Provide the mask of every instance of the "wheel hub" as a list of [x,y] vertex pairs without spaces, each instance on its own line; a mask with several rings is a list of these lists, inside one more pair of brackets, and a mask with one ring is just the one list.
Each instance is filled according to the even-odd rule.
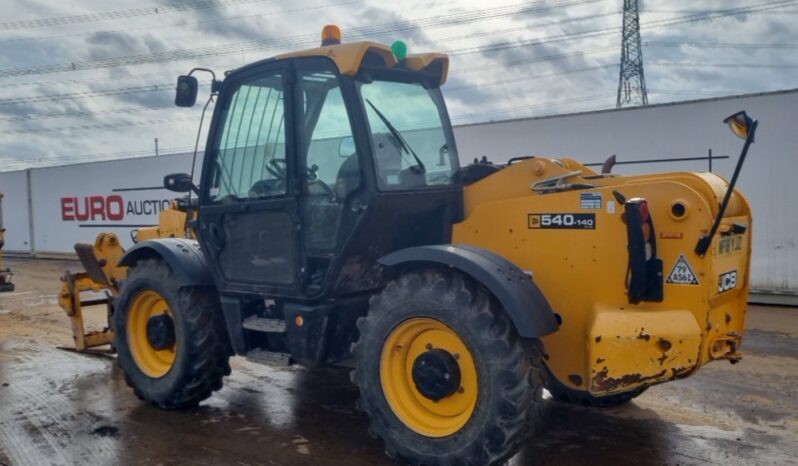
[[165,312],[162,314],[153,316],[148,319],[146,329],[148,342],[155,350],[164,350],[173,346],[176,338],[175,334],[174,321],[170,315]]
[[430,349],[417,357],[413,363],[412,372],[413,381],[418,391],[425,397],[434,401],[438,401],[454,394],[460,386],[461,380],[461,373],[456,359],[448,351],[441,349]]

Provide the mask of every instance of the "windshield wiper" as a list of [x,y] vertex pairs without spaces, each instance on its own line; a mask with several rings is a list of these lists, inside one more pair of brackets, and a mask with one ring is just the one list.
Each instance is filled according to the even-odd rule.
[[411,172],[415,174],[424,174],[426,170],[425,166],[417,154],[413,150],[401,134],[390,122],[376,107],[369,99],[365,99],[366,101],[376,113],[383,123],[399,143],[401,149],[407,153],[412,155],[415,160],[417,165],[409,167]]

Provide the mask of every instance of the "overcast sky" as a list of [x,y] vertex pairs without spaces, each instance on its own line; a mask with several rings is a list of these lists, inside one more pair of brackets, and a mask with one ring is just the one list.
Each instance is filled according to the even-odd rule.
[[[157,136],[161,153],[188,150],[194,143],[201,105],[189,110],[173,107],[174,78],[195,66],[210,67],[219,73],[281,52],[317,46],[320,29],[329,22],[341,25],[345,41],[367,39],[388,43],[403,38],[411,52],[442,51],[451,54],[449,80],[443,88],[454,124],[563,113],[614,107],[617,93],[622,0],[499,0],[488,2],[473,0],[193,0],[0,0],[0,171],[36,166],[153,154]],[[649,103],[656,103],[794,88],[798,87],[798,0],[771,0],[691,1],[641,0],[643,47]],[[200,101],[207,97],[207,88],[201,88]],[[726,14],[732,8],[741,8],[735,16]]]

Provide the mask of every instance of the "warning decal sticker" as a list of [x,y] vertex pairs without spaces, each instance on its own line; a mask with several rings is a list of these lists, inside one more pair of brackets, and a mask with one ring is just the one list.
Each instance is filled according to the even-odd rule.
[[666,283],[671,284],[675,284],[698,285],[699,283],[695,274],[683,254],[682,253],[672,269],[667,278]]
[[586,193],[580,193],[580,209],[601,209],[602,205],[602,194],[598,192],[590,192]]

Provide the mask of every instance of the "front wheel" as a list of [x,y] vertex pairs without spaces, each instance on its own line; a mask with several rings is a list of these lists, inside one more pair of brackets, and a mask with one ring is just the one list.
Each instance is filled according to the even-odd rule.
[[217,296],[206,288],[181,286],[167,264],[159,260],[142,260],[130,269],[115,304],[114,321],[114,345],[127,382],[139,398],[166,409],[176,409],[194,406],[222,387],[223,376],[230,374],[228,341]]
[[383,438],[388,456],[416,465],[472,464],[479,465],[499,464],[517,452],[529,432],[529,417],[539,417],[538,399],[534,396],[540,367],[517,334],[510,320],[495,300],[465,277],[455,272],[428,271],[404,275],[388,284],[380,294],[372,298],[367,316],[359,320],[360,337],[353,349],[356,367],[351,376],[360,391],[359,407],[370,416],[370,434]]

